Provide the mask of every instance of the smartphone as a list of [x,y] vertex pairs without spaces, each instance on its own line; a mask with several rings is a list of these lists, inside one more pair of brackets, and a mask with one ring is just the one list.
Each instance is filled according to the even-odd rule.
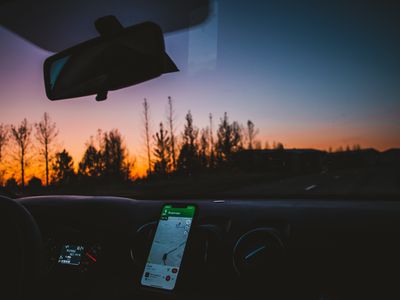
[[141,284],[144,286],[157,288],[165,290],[174,290],[180,270],[186,246],[189,236],[196,210],[196,205],[168,205],[163,206],[155,234],[141,280]]

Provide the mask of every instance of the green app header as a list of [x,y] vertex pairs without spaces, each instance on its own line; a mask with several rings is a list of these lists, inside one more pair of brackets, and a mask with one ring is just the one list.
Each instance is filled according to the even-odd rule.
[[193,205],[189,205],[186,207],[174,207],[171,205],[165,205],[163,208],[161,215],[162,219],[164,217],[180,217],[193,218],[195,211],[195,206]]

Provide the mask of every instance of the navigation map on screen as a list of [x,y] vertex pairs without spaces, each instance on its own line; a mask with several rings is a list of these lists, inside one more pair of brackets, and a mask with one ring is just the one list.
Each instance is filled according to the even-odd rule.
[[175,287],[176,282],[189,233],[195,211],[195,206],[190,205],[186,207],[174,207],[171,205],[166,205],[163,208],[159,222],[141,281],[142,285],[171,290]]

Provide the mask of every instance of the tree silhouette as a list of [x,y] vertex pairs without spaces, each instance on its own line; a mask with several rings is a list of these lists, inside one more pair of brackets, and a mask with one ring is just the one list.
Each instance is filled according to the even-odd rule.
[[182,143],[178,160],[178,171],[182,173],[188,174],[192,174],[197,171],[199,167],[198,146],[197,141],[198,133],[198,129],[194,127],[193,122],[193,118],[190,110],[185,117],[186,122],[184,126],[184,131],[182,135]]
[[37,177],[33,176],[28,182],[27,189],[32,193],[39,192],[42,188],[42,180]]
[[173,102],[171,97],[169,95],[168,100],[168,106],[167,121],[167,125],[169,129],[169,147],[168,147],[170,159],[172,162],[172,168],[176,170],[176,146],[175,125],[175,113],[173,107]]
[[1,123],[0,126],[0,164],[2,161],[3,157],[4,149],[6,146],[8,142],[9,138],[9,130],[8,126],[5,125]]
[[115,182],[122,181],[129,178],[133,162],[128,159],[128,152],[124,144],[122,135],[120,133],[117,129],[112,129],[111,131],[107,132],[98,131],[97,137],[99,148],[96,148],[93,142],[93,137],[88,144],[78,169],[78,175],[88,178],[101,178],[104,180],[111,182]]
[[30,136],[32,131],[32,127],[28,122],[26,118],[17,127],[11,124],[11,130],[12,136],[17,147],[17,152],[16,157],[18,161],[20,166],[21,178],[21,185],[23,189],[25,186],[25,168],[27,164],[27,152],[31,144]]
[[284,146],[283,143],[274,141],[272,145],[272,149],[275,150],[284,150]]
[[232,158],[232,154],[242,149],[243,147],[243,139],[242,128],[239,123],[235,121],[231,124],[229,122],[228,116],[226,112],[221,120],[217,133],[217,142],[216,146],[217,158],[218,163],[221,164],[230,163]]
[[143,107],[143,113],[144,131],[145,145],[147,153],[148,167],[148,174],[151,174],[152,170],[151,154],[150,127],[150,110],[149,105],[146,98],[144,98]]
[[344,150],[342,146],[340,146],[334,151],[337,152],[344,152]]
[[278,150],[282,151],[284,150],[284,146],[281,142],[277,142],[276,144],[275,142],[274,149],[274,150]]
[[42,119],[39,123],[35,123],[36,132],[35,136],[40,146],[40,153],[43,157],[45,162],[45,172],[46,186],[50,185],[49,184],[49,166],[51,158],[51,154],[52,150],[51,147],[56,138],[58,134],[58,131],[56,127],[56,123],[51,121],[49,114],[45,112]]
[[254,123],[250,120],[248,120],[247,122],[246,135],[246,136],[248,143],[247,149],[252,150],[254,146],[255,138],[259,132],[259,130],[255,128],[255,127]]
[[200,133],[200,145],[199,154],[201,165],[204,168],[209,166],[210,155],[209,151],[210,145],[210,138],[209,133],[210,131],[208,127],[204,128],[203,128]]
[[257,140],[255,141],[254,142],[254,149],[258,150],[262,150],[262,145],[261,141]]
[[219,163],[221,163],[227,160],[230,155],[232,151],[232,129],[229,123],[228,116],[226,112],[225,112],[217,131],[217,142],[216,146],[217,152],[217,158]]
[[130,157],[128,151],[127,152],[126,158],[123,165],[124,176],[123,180],[127,181],[131,180],[132,171],[134,170],[136,163],[136,159],[133,155],[133,157]]
[[9,178],[6,182],[5,186],[7,190],[13,193],[14,193],[18,192],[19,188],[18,184],[15,178],[14,177],[10,177],[12,178]]
[[162,121],[159,125],[159,131],[153,137],[154,142],[155,146],[153,153],[156,159],[154,163],[154,172],[156,175],[165,176],[170,169],[170,158],[169,153],[170,138],[168,135],[168,131],[164,130]]
[[53,171],[53,175],[52,182],[55,184],[67,184],[71,182],[75,175],[73,165],[74,164],[73,159],[65,149],[64,150],[55,154],[55,159],[52,166]]
[[213,126],[213,116],[210,112],[209,117],[209,166],[210,168],[214,168],[215,166],[215,159],[216,161],[215,154],[214,135]]
[[94,145],[92,140],[87,145],[85,152],[81,161],[79,164],[79,169],[78,171],[79,175],[89,177],[94,177],[92,178],[99,177],[102,173],[101,158],[101,154]]
[[125,168],[125,162],[127,155],[127,151],[125,146],[123,143],[123,139],[121,135],[117,129],[114,129],[109,132],[104,133],[99,154],[99,158],[102,163],[101,174],[102,175],[109,180],[117,181],[124,180],[126,171]]
[[7,170],[3,169],[3,159],[5,147],[7,146],[9,139],[9,127],[3,124],[0,124],[0,186],[2,186],[4,182],[4,179],[6,171]]
[[242,128],[237,121],[234,121],[231,126],[232,128],[232,151],[235,152],[236,152],[243,149],[243,139]]

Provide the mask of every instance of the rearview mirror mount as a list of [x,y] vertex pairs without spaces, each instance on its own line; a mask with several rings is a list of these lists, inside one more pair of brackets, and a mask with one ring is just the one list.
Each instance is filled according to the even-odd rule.
[[161,28],[155,23],[147,22],[124,28],[114,16],[107,16],[97,20],[94,25],[101,36],[67,49],[46,59],[44,63],[44,79],[47,98],[51,100],[58,100],[92,95],[96,95],[96,101],[106,100],[108,91],[120,89],[153,79],[167,73],[179,71],[175,64],[165,51],[164,39]]

